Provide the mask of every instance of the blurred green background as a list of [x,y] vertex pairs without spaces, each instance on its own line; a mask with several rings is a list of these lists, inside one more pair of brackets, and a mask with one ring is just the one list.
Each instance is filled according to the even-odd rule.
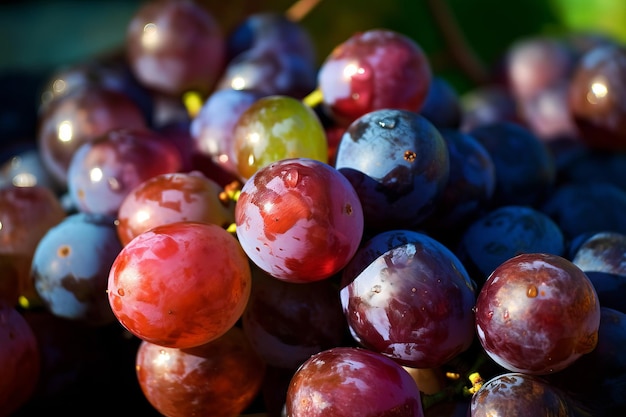
[[[143,0],[65,0],[53,1],[22,0],[0,2],[0,70],[21,71],[48,71],[58,66],[74,62],[93,55],[123,48],[126,26]],[[488,65],[494,65],[510,43],[520,37],[549,33],[561,33],[573,30],[595,30],[626,40],[626,0],[435,0],[429,3],[446,2],[451,16],[472,52]],[[449,78],[461,90],[471,87],[471,82],[451,57],[449,47],[445,41],[427,0],[323,0],[300,22],[310,31],[316,44],[320,61],[339,43],[357,31],[378,27],[394,29],[415,39],[428,54],[435,70]],[[285,11],[296,0],[232,0],[226,1],[201,0],[219,19],[226,33],[248,13],[264,10]]]

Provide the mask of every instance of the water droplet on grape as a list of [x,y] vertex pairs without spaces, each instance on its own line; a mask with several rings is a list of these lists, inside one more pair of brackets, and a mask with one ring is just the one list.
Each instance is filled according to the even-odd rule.
[[397,122],[395,118],[386,117],[378,121],[379,126],[386,129],[391,129],[395,128]]
[[538,290],[536,286],[532,285],[528,287],[527,292],[527,296],[530,298],[535,298],[538,294]]
[[404,159],[409,162],[414,162],[416,158],[417,154],[414,151],[408,150],[404,152]]
[[299,179],[299,173],[297,169],[290,169],[285,173],[284,178],[284,182],[286,186],[290,188],[294,188],[297,186]]

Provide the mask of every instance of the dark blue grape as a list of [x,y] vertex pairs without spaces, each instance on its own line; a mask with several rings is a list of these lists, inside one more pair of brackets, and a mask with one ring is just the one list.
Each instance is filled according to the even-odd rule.
[[459,96],[452,84],[442,77],[435,74],[431,81],[430,87],[424,103],[419,113],[425,117],[438,128],[442,128],[459,129],[461,122],[461,105]]
[[550,216],[560,227],[567,239],[571,239],[586,233],[593,233],[603,231],[611,231],[626,234],[626,191],[610,183],[593,182],[591,183],[566,183],[558,187],[541,206],[541,211]]
[[440,201],[434,213],[425,223],[424,228],[438,235],[442,232],[452,232],[456,230],[462,230],[468,222],[480,215],[482,211],[488,209],[495,191],[496,179],[494,162],[485,148],[472,136],[455,129],[440,129],[442,136],[446,142],[449,153],[450,165],[450,176]]
[[503,262],[517,255],[524,253],[547,253],[560,256],[565,253],[565,240],[563,234],[557,224],[549,217],[537,209],[526,206],[502,206],[491,211],[473,222],[464,232],[458,248],[458,254],[474,278],[480,283],[484,282],[485,278]]
[[347,178],[357,191],[364,210],[366,227],[379,230],[400,228],[405,229],[414,227],[432,214],[449,178],[449,157],[446,143],[437,129],[425,118],[416,113],[404,110],[384,109],[368,113],[353,122],[343,135],[337,149],[335,167]]
[[594,417],[612,417],[626,414],[626,354],[624,348],[626,344],[626,313],[601,306],[601,315],[597,346],[593,351],[585,355],[564,370],[549,377],[551,384],[569,392],[590,410]]
[[113,217],[83,213],[78,213],[69,216],[46,233],[37,246],[32,262],[31,275],[37,292],[48,309],[57,316],[97,325],[113,322],[115,318],[111,310],[106,292],[110,268],[122,247],[118,237]]
[[480,126],[469,131],[486,149],[492,157],[495,166],[496,176],[496,186],[493,201],[494,205],[533,205],[541,201],[554,186],[556,175],[556,169],[554,160],[545,143],[527,128],[515,123],[503,121]]

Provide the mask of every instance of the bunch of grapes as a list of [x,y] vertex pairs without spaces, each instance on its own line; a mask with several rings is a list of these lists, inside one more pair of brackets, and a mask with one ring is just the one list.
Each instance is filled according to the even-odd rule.
[[90,59],[51,73],[37,110],[38,130],[35,148],[9,155],[1,170],[0,189],[0,417],[25,417],[42,413],[162,416],[364,417],[613,416],[626,412],[626,135],[626,46],[611,38],[587,34],[520,39],[504,52],[502,62],[476,87],[462,94],[436,70],[418,41],[391,29],[372,28],[343,39],[320,60],[309,33],[299,21],[301,1],[284,13],[264,11],[248,14],[226,29],[207,5],[191,0],[149,0],[138,9],[128,25],[123,53]]

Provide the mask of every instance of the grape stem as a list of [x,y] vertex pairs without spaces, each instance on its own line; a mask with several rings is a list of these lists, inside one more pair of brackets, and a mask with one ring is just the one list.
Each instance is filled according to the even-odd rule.
[[298,0],[290,6],[285,13],[286,17],[291,20],[295,22],[299,22],[300,21],[314,9],[321,0]]
[[[476,357],[476,359],[467,372],[463,373],[467,376],[464,378],[458,378],[458,374],[450,374],[455,376],[451,379],[456,382],[436,393],[431,395],[422,395],[422,404],[424,411],[437,404],[456,398],[467,398],[472,396],[483,385],[483,380],[478,371],[486,361],[486,356],[481,354]],[[469,380],[471,386],[468,389],[467,382]]]
[[478,85],[485,84],[488,80],[488,73],[483,63],[468,42],[461,29],[447,1],[445,0],[427,0],[426,2],[435,21],[447,45],[452,58],[471,81]]

